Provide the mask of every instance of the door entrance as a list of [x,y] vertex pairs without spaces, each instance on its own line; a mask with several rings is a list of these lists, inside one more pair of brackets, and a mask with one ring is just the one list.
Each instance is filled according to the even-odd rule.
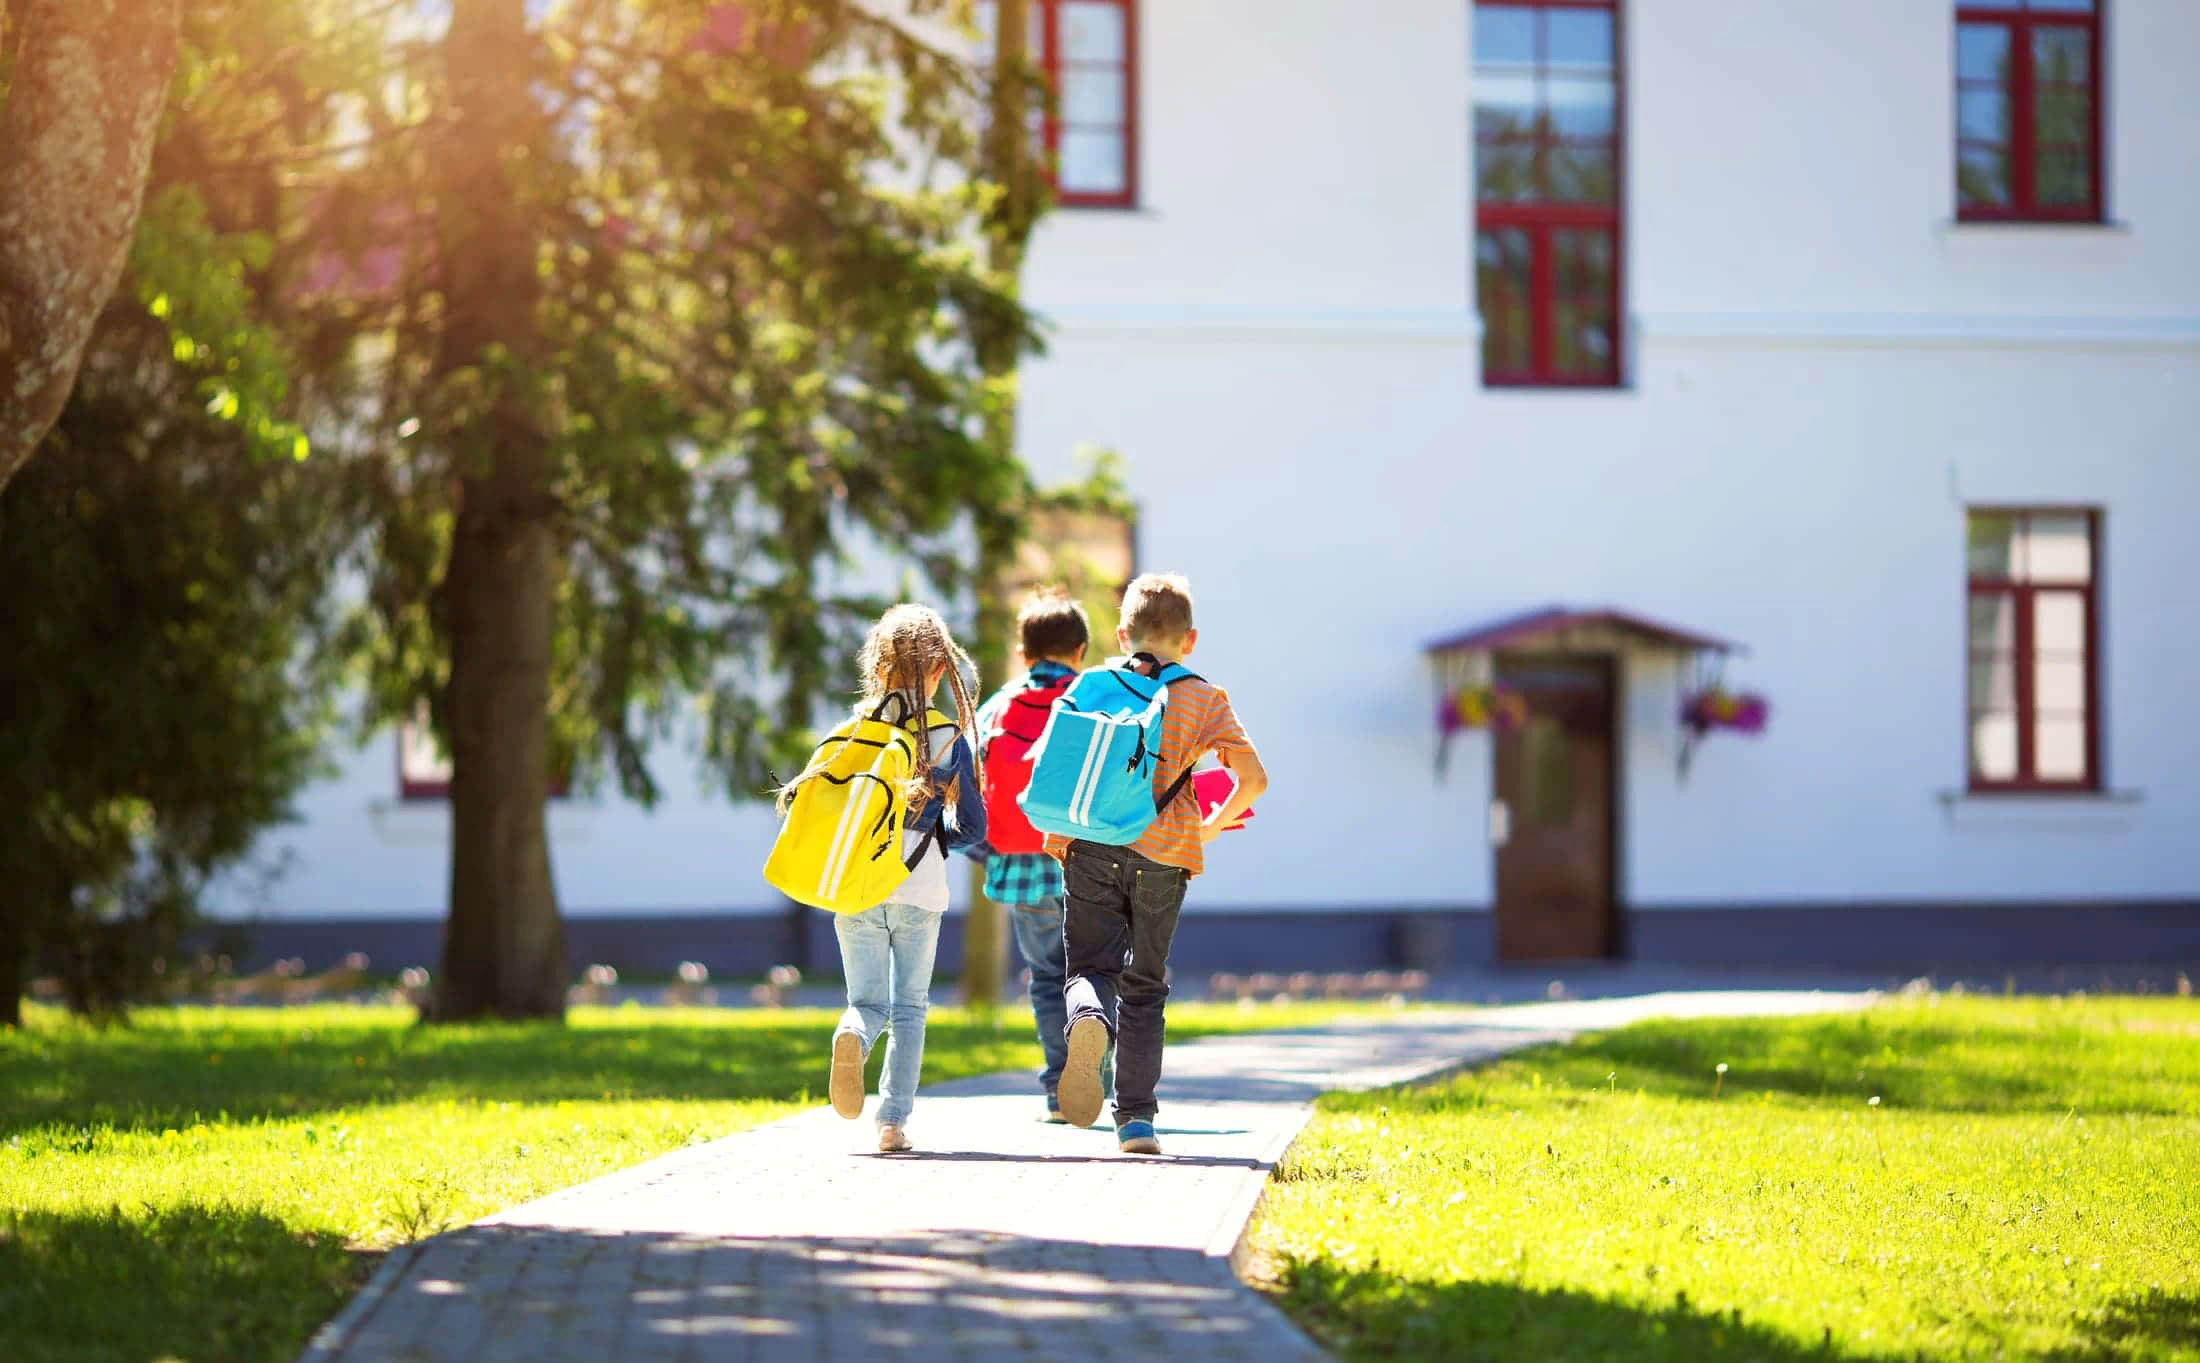
[[1614,880],[1615,781],[1614,776],[1615,666],[1609,657],[1499,658],[1497,680],[1524,697],[1527,719],[1517,727],[1494,734],[1494,802],[1489,816],[1495,868],[1495,946],[1500,962],[1608,958],[1618,951]]

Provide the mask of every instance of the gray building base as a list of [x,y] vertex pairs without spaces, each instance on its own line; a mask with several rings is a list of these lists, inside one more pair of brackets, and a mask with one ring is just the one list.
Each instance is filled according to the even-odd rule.
[[[2141,966],[2200,971],[2200,900],[2123,903],[1904,904],[1665,907],[1624,912],[1622,961],[1638,965],[1752,971],[1827,971],[1949,977],[2007,972]],[[1491,914],[1476,908],[1352,912],[1315,909],[1202,914],[1194,903],[1183,916],[1171,958],[1178,979],[1218,972],[1320,972],[1415,968],[1435,973],[1509,968],[1493,960]],[[805,910],[778,914],[568,915],[567,931],[574,968],[605,962],[627,975],[668,976],[683,960],[701,961],[718,978],[757,977],[776,964],[794,964],[813,974],[837,974],[837,950],[829,914]],[[368,953],[378,973],[420,964],[434,970],[440,954],[440,920],[395,918],[279,919],[218,925],[207,938],[246,971],[292,956],[319,971],[353,950]],[[938,954],[943,975],[960,959],[964,918],[949,915]]]

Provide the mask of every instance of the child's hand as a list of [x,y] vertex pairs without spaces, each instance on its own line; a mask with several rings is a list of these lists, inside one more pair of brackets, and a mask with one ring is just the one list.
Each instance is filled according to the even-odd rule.
[[1214,841],[1224,829],[1218,823],[1211,819],[1206,819],[1201,821],[1199,828],[1199,836],[1203,845]]

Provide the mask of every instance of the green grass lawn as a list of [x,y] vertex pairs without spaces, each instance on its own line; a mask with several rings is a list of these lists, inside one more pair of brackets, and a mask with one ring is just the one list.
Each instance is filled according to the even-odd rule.
[[[758,1125],[822,1100],[833,1011],[576,1010],[569,1028],[494,1025],[422,1029],[403,1008],[320,1006],[307,1008],[152,1011],[124,1030],[96,1031],[40,1009],[21,1033],[0,1033],[0,1363],[288,1360],[366,1277],[375,1252],[680,1147]],[[1009,1008],[990,1021],[957,1009],[935,1009],[928,1026],[925,1082],[1039,1065],[1028,1013]],[[1172,1007],[1171,1038],[1300,1024],[1338,1014],[1333,1006],[1236,1008]]]
[[1331,1097],[1279,1175],[1254,1236],[1262,1277],[1289,1313],[1348,1359],[1799,1363],[1803,1360],[2031,1359],[2070,1363],[2200,1360],[2200,1006],[2189,1000],[1925,998],[1840,1017],[1647,1024],[1544,1049],[1426,1089]]

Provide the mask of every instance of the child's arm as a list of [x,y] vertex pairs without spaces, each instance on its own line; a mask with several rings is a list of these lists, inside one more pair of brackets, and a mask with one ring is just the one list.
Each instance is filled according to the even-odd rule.
[[1218,750],[1217,756],[1231,771],[1236,780],[1235,788],[1224,802],[1202,822],[1201,841],[1209,841],[1231,827],[1268,789],[1268,777],[1256,750],[1247,746],[1236,750]]
[[987,832],[986,810],[979,787],[971,748],[966,738],[958,737],[951,751],[948,767],[952,796],[951,809],[943,812],[942,838],[947,850],[956,850],[984,842]]
[[1224,694],[1221,712],[1215,721],[1207,746],[1236,778],[1236,785],[1229,797],[1202,821],[1200,836],[1203,842],[1211,841],[1234,823],[1266,792],[1269,783],[1265,767]]

